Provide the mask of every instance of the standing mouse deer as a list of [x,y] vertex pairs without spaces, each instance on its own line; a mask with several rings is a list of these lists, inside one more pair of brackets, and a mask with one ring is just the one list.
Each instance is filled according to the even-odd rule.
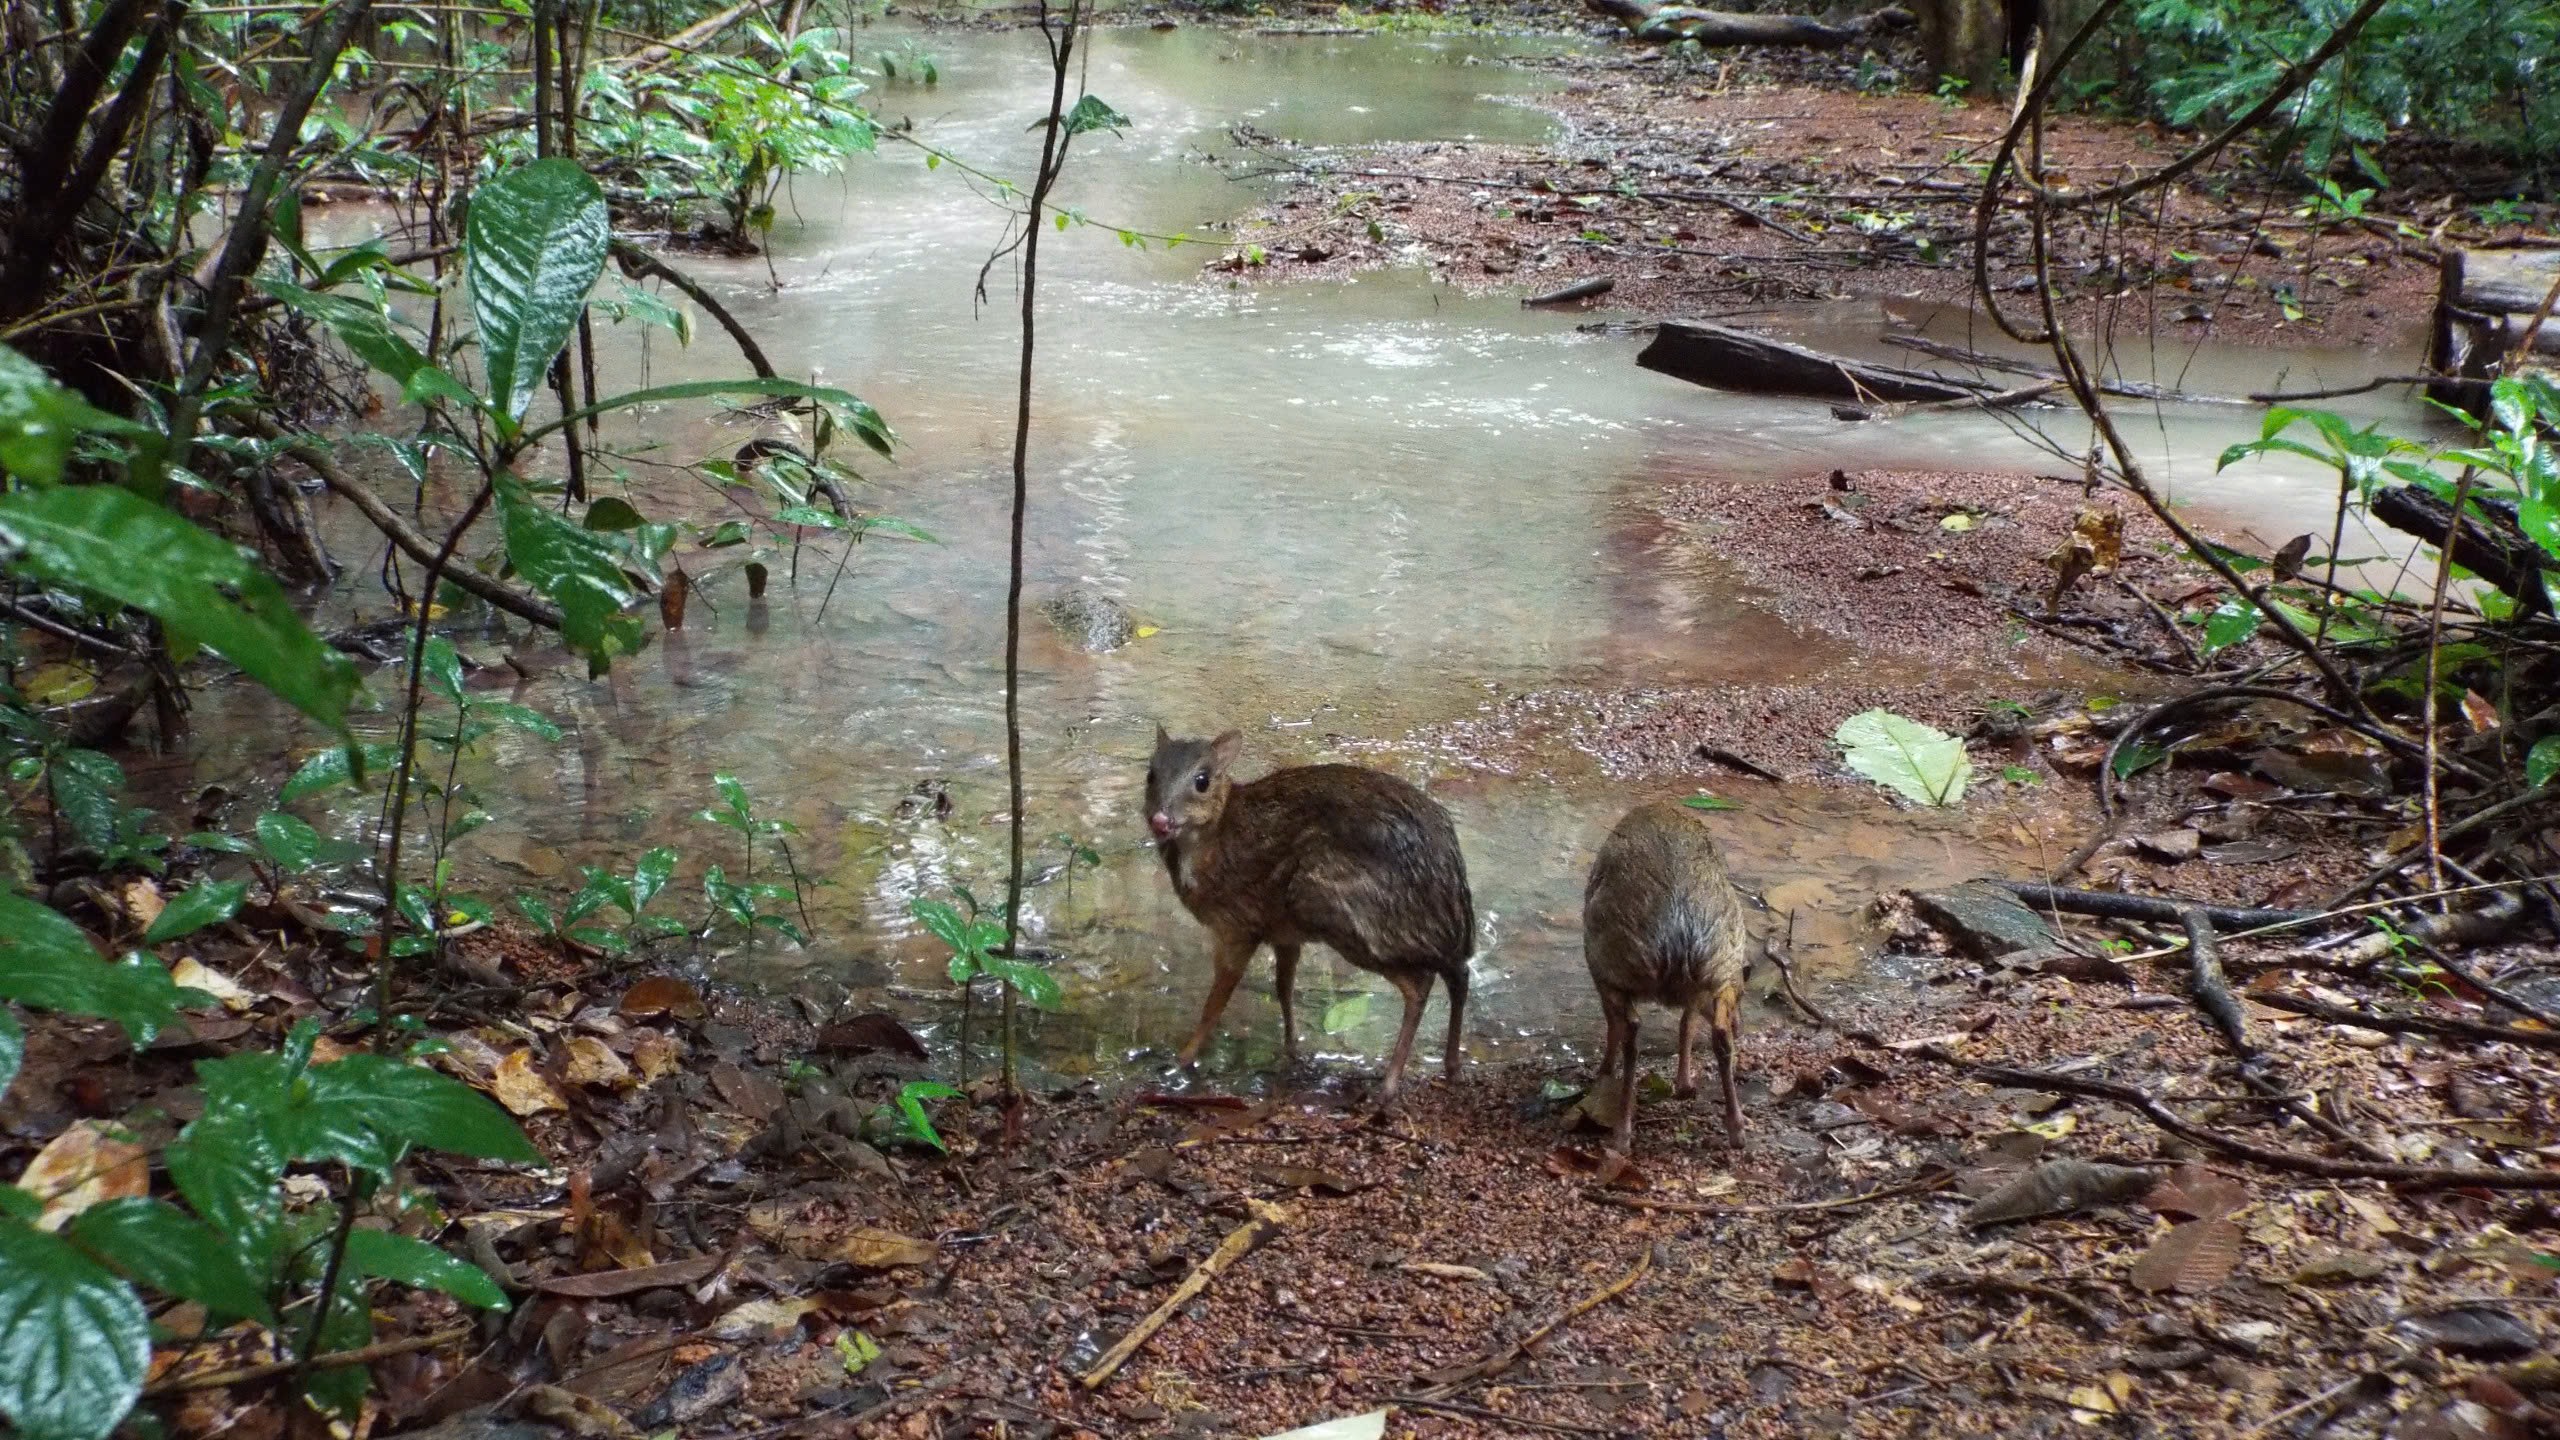
[[1585,957],[1607,1021],[1600,1083],[1607,1084],[1614,1068],[1622,1098],[1612,1144],[1620,1156],[1630,1153],[1634,1111],[1639,1001],[1661,1004],[1681,1011],[1676,1095],[1687,1099],[1698,1092],[1694,1044],[1702,1015],[1707,1022],[1718,1067],[1729,1142],[1741,1145],[1743,1121],[1734,1075],[1734,1053],[1747,961],[1742,905],[1702,816],[1680,803],[1656,802],[1630,810],[1606,839],[1589,875],[1584,908]]
[[1388,774],[1340,764],[1284,768],[1253,782],[1231,777],[1243,738],[1233,729],[1210,739],[1172,738],[1159,727],[1146,781],[1145,813],[1178,897],[1213,937],[1214,976],[1202,1015],[1179,1060],[1195,1063],[1251,957],[1263,942],[1272,945],[1286,1056],[1295,1061],[1294,980],[1301,947],[1311,941],[1327,945],[1356,967],[1384,976],[1402,995],[1405,1010],[1377,1100],[1382,1110],[1394,1103],[1434,978],[1448,986],[1450,1011],[1443,1072],[1453,1080],[1460,1070],[1462,1022],[1475,917],[1455,828],[1446,811],[1415,787]]

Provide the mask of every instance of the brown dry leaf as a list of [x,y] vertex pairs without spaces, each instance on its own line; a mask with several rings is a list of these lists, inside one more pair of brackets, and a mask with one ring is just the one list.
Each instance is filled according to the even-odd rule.
[[935,1243],[876,1228],[862,1228],[854,1231],[836,1246],[830,1257],[867,1269],[885,1269],[928,1265],[936,1259],[938,1252]]
[[609,1211],[591,1211],[587,1219],[586,1236],[591,1251],[600,1253],[623,1270],[649,1269],[657,1263],[653,1254],[618,1216]]
[[1446,1279],[1493,1283],[1493,1277],[1484,1271],[1472,1266],[1426,1261],[1409,1261],[1398,1267],[1403,1271]]
[[1559,1145],[1545,1157],[1545,1168],[1552,1174],[1568,1178],[1587,1179],[1609,1188],[1629,1190],[1642,1190],[1650,1188],[1649,1178],[1625,1157],[1613,1153],[1597,1153],[1579,1147]]
[[564,1079],[572,1085],[598,1085],[625,1089],[636,1083],[631,1067],[602,1041],[592,1036],[577,1035],[566,1041],[567,1060],[564,1070]]
[[814,1048],[821,1053],[856,1054],[882,1052],[900,1054],[918,1061],[929,1060],[929,1051],[897,1017],[875,1011],[821,1027],[816,1036]]
[[681,1021],[699,1021],[707,1016],[707,1009],[698,990],[686,981],[670,977],[651,977],[635,983],[623,995],[617,1008],[625,1019],[637,1019],[665,1015]]
[[660,597],[661,622],[667,630],[674,631],[683,629],[687,600],[691,586],[689,576],[678,567],[665,577]]
[[736,1341],[779,1338],[798,1328],[800,1318],[820,1308],[820,1301],[812,1297],[795,1298],[769,1298],[746,1302],[721,1315],[708,1327],[707,1334],[714,1339]]
[[220,972],[210,969],[191,957],[181,957],[170,966],[171,979],[177,986],[200,990],[213,996],[225,1009],[235,1012],[244,1012],[254,1007],[261,997]]
[[2203,1294],[2216,1288],[2227,1278],[2237,1261],[2243,1234],[2234,1222],[2216,1217],[2178,1224],[2161,1236],[2133,1266],[2129,1278],[2134,1286],[2148,1292],[2171,1290],[2187,1294]]
[[560,1426],[578,1440],[619,1440],[639,1433],[629,1422],[598,1400],[551,1385],[539,1385],[528,1390],[524,1397],[524,1407],[529,1414]]
[[766,1118],[782,1107],[787,1098],[780,1086],[765,1076],[748,1071],[733,1062],[723,1061],[713,1067],[710,1076],[712,1087],[737,1113],[753,1118]]
[[2461,702],[2464,713],[2475,734],[2483,734],[2497,729],[2501,722],[2495,706],[2475,691],[2466,689]]
[[446,1047],[431,1057],[432,1063],[465,1082],[484,1089],[488,1088],[492,1077],[505,1057],[502,1051],[474,1031],[458,1031],[445,1036]]
[[2105,1203],[2131,1201],[2152,1187],[2150,1170],[2099,1164],[2066,1158],[2044,1162],[1980,1199],[1965,1215],[1966,1225],[1977,1226],[2070,1211]]
[[2141,1198],[2144,1206],[2162,1214],[2191,1219],[2208,1219],[2227,1215],[2249,1202],[2249,1193],[2244,1183],[2190,1162],[2177,1168]]
[[2123,1413],[2131,1401],[2134,1387],[2132,1377],[2122,1372],[2111,1372],[2100,1384],[2077,1386],[2069,1392],[2068,1401],[2075,1409],[2075,1419],[2084,1414],[2093,1418],[2081,1423],[2093,1423],[2097,1419]]
[[136,930],[145,930],[158,919],[166,906],[166,901],[156,884],[148,878],[137,878],[120,887],[116,893],[118,903]]
[[565,1111],[568,1103],[536,1067],[530,1049],[517,1051],[504,1057],[489,1078],[488,1089],[515,1116],[526,1117],[547,1111]]
[[681,1068],[687,1051],[683,1041],[652,1028],[641,1028],[632,1033],[629,1044],[630,1061],[637,1069],[642,1082],[652,1084]]
[[527,1227],[565,1217],[568,1212],[563,1208],[498,1209],[465,1214],[456,1218],[456,1223],[467,1233],[475,1234],[486,1232],[491,1240],[501,1240]]
[[665,1264],[586,1274],[549,1277],[536,1281],[537,1290],[577,1298],[610,1298],[653,1289],[689,1286],[708,1278],[721,1266],[721,1257],[714,1255]]
[[2340,1196],[2347,1207],[2379,1234],[2387,1235],[2399,1232],[2401,1228],[2389,1213],[2373,1200],[2362,1195],[2347,1194]]
[[148,1195],[149,1183],[148,1151],[97,1120],[78,1120],[41,1149],[20,1174],[17,1185],[43,1202],[38,1228],[55,1231],[80,1212],[109,1200]]

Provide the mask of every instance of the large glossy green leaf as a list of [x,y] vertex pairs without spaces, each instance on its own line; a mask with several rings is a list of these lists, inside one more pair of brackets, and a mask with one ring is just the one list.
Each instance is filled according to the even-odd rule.
[[211,1068],[243,1060],[260,1062],[280,1089],[285,1069],[273,1052],[261,1052],[198,1065],[199,1077],[207,1077],[208,1113],[191,1123],[163,1155],[174,1183],[196,1213],[227,1237],[235,1250],[254,1270],[271,1269],[279,1205],[279,1186],[285,1164],[283,1153],[255,1107],[215,1099],[222,1087]]
[[145,1043],[171,1020],[190,992],[177,986],[162,967],[137,956],[116,963],[102,959],[76,925],[51,909],[21,895],[0,890],[0,998],[38,1008],[109,1018],[121,1025],[136,1044]]
[[1064,130],[1070,136],[1103,129],[1118,130],[1127,128],[1131,123],[1128,117],[1098,97],[1089,93],[1082,96],[1064,118]]
[[80,1212],[65,1231],[67,1239],[100,1263],[155,1291],[204,1304],[218,1324],[237,1319],[274,1320],[266,1296],[238,1253],[223,1236],[164,1202],[141,1197],[114,1199]]
[[0,544],[16,551],[4,560],[8,570],[90,591],[155,615],[174,637],[216,651],[293,706],[333,729],[344,731],[346,707],[359,682],[352,664],[308,629],[279,585],[238,549],[163,507],[113,487],[80,485],[0,496]]
[[589,417],[629,407],[685,399],[737,396],[805,399],[841,412],[867,447],[884,456],[891,455],[896,437],[873,406],[840,389],[775,378],[741,378],[677,383],[617,395],[531,431],[527,437],[532,440]]
[[406,389],[418,372],[430,362],[393,328],[386,314],[380,309],[345,296],[317,293],[282,280],[260,281],[266,293],[293,310],[325,323],[349,350]]
[[437,1290],[479,1308],[508,1309],[507,1296],[484,1270],[433,1245],[384,1230],[360,1228],[350,1232],[346,1259],[362,1274],[418,1288]]
[[180,938],[237,914],[248,888],[244,881],[227,882],[201,882],[185,891],[169,903],[148,928],[144,936],[145,944],[156,944]]
[[2225,598],[2206,618],[2199,655],[2206,658],[2254,636],[2260,626],[2261,612],[2255,604],[2237,597]]
[[118,1426],[137,1399],[149,1352],[149,1322],[132,1289],[64,1240],[15,1219],[0,1219],[0,1408],[21,1440],[101,1440]]
[[[348,1117],[377,1132],[386,1147],[394,1144],[454,1152],[494,1160],[536,1164],[542,1158],[502,1109],[461,1082],[414,1064],[386,1056],[358,1054],[309,1069],[307,1089],[298,1088],[299,1109],[310,1112],[318,1124],[334,1129]],[[297,1158],[316,1158],[313,1151],[297,1151]]]
[[300,767],[281,789],[279,801],[290,802],[360,779],[357,762],[361,761],[363,774],[370,774],[391,764],[398,752],[392,745],[364,744],[356,747],[334,747],[314,755]]
[[1962,741],[1924,724],[1878,708],[1848,717],[1835,732],[1835,742],[1843,747],[1846,764],[1853,771],[1920,804],[1942,807],[1954,806],[1962,800],[1971,769]]
[[512,476],[500,474],[494,484],[508,556],[515,569],[562,609],[564,642],[589,661],[591,675],[604,673],[615,656],[636,652],[642,639],[640,619],[623,613],[639,596],[622,569],[616,551],[606,540],[575,525],[540,503]]
[[58,483],[77,437],[84,433],[140,434],[141,427],[96,409],[72,391],[53,382],[39,365],[6,346],[0,346],[0,472],[39,484]]
[[557,354],[565,344],[605,263],[611,226],[602,190],[580,166],[564,158],[541,159],[497,176],[473,192],[467,217],[466,266],[491,404],[509,420],[521,420]]
[[995,976],[1018,993],[1026,1002],[1043,1011],[1057,1011],[1062,1007],[1063,997],[1060,985],[1050,973],[1036,966],[1012,960],[988,957],[982,961],[983,972]]
[[120,768],[111,759],[96,752],[76,749],[62,752],[49,769],[48,780],[56,815],[80,843],[101,854],[111,851],[115,841],[119,806],[116,795],[125,782]]
[[2560,735],[2552,735],[2538,740],[2526,756],[2525,771],[2528,784],[2537,789],[2551,782],[2555,776],[2560,776]]

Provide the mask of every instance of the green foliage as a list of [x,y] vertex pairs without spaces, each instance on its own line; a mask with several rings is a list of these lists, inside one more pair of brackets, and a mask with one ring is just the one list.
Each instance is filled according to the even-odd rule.
[[1743,808],[1739,802],[1709,793],[1702,792],[1684,798],[1681,803],[1686,807],[1703,811],[1737,811]]
[[58,483],[76,443],[82,435],[107,434],[132,437],[144,434],[141,427],[92,407],[69,390],[52,382],[40,366],[6,346],[0,346],[0,471],[43,486]]
[[1363,991],[1344,996],[1331,1002],[1323,1012],[1319,1022],[1321,1031],[1329,1036],[1339,1036],[1347,1033],[1366,1021],[1372,1008],[1373,996],[1368,992]]
[[471,197],[465,248],[466,267],[490,398],[497,415],[519,422],[573,330],[603,266],[611,234],[604,193],[577,163],[553,157],[506,171],[480,186]]
[[573,524],[539,501],[513,476],[495,476],[496,501],[509,558],[519,573],[561,607],[563,638],[571,650],[587,659],[591,676],[604,674],[615,657],[638,652],[644,634],[641,619],[623,612],[639,598],[640,591],[624,574],[616,548],[596,533]]
[[923,1107],[923,1100],[955,1098],[963,1093],[949,1084],[926,1080],[912,1080],[902,1085],[891,1106],[883,1107],[875,1118],[878,1123],[871,1127],[873,1133],[888,1141],[904,1141],[947,1152],[947,1148]]
[[0,889],[0,999],[36,1008],[99,1016],[116,1021],[137,1045],[147,1043],[191,998],[200,1003],[210,999],[178,987],[162,967],[138,953],[112,963],[101,958],[73,922],[38,902]]
[[2560,775],[2560,734],[2539,739],[2528,753],[2525,764],[2525,772],[2528,785],[2537,789],[2549,784],[2555,775]]
[[132,1289],[63,1238],[47,1234],[18,1218],[0,1217],[0,1411],[24,1440],[101,1440],[115,1429],[138,1396],[150,1348],[148,1318]]
[[967,987],[980,977],[992,977],[1009,987],[1036,1008],[1053,1012],[1061,1007],[1064,994],[1056,979],[1045,969],[1002,955],[1007,939],[1004,925],[998,920],[978,914],[974,900],[962,892],[971,912],[967,918],[946,902],[919,898],[910,903],[910,913],[952,953],[947,970],[955,984]]
[[[805,946],[808,935],[790,918],[792,911],[765,907],[787,901],[806,918],[803,891],[808,883],[798,870],[788,839],[801,833],[790,821],[759,817],[743,784],[733,775],[721,772],[713,777],[722,804],[696,813],[695,818],[736,832],[744,843],[745,867],[742,881],[731,881],[723,867],[714,864],[705,873],[705,890],[716,918],[724,918],[738,926],[752,948],[758,929],[771,929]],[[783,858],[790,884],[754,880],[758,840],[769,841]]]
[[143,938],[145,944],[156,944],[184,937],[212,924],[228,919],[238,911],[246,893],[246,882],[199,882],[171,900],[148,928]]
[[1935,807],[1950,807],[1961,803],[1972,768],[1960,739],[1887,710],[1870,710],[1847,718],[1835,732],[1834,741],[1843,748],[1845,762],[1851,770],[1914,802]]

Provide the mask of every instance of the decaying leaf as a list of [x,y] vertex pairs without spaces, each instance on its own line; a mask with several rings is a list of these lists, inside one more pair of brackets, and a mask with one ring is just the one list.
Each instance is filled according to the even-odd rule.
[[902,1055],[917,1061],[929,1060],[929,1051],[897,1017],[877,1011],[823,1026],[817,1033],[814,1048],[823,1053],[845,1054],[886,1053]]
[[148,878],[137,878],[121,886],[116,893],[118,903],[136,930],[147,930],[155,922],[166,908],[166,900],[154,881]]
[[821,1307],[816,1298],[795,1298],[766,1298],[744,1303],[719,1316],[707,1330],[711,1338],[734,1341],[777,1338],[795,1330],[803,1316]]
[[876,1228],[862,1228],[854,1231],[835,1247],[830,1257],[865,1269],[886,1269],[926,1265],[933,1262],[938,1253],[935,1243]]
[[1967,1225],[1978,1226],[2066,1212],[2092,1206],[2133,1200],[2152,1188],[2153,1176],[2147,1169],[2114,1166],[2064,1158],[2042,1163],[1977,1201],[1964,1217]]
[[1848,769],[1916,803],[1936,807],[1952,807],[1962,802],[1972,768],[1961,740],[1912,719],[1881,709],[1871,709],[1847,718],[1832,737],[1843,750]]
[[686,1054],[686,1048],[682,1041],[652,1028],[640,1028],[631,1033],[629,1052],[630,1063],[636,1068],[643,1083],[654,1083],[681,1068]]
[[625,1019],[647,1018],[662,1015],[688,1022],[702,1020],[708,1013],[698,989],[687,982],[670,977],[651,977],[635,983],[624,994],[617,1008]]
[[529,1414],[557,1425],[578,1440],[619,1440],[639,1433],[631,1424],[599,1400],[557,1386],[539,1385],[526,1391],[523,1404]]
[[148,1152],[119,1129],[95,1120],[79,1120],[55,1137],[27,1164],[16,1184],[43,1202],[38,1228],[55,1231],[82,1211],[110,1200],[148,1195]]
[[235,1012],[244,1012],[255,1007],[261,997],[227,976],[203,965],[192,957],[181,957],[170,966],[171,979],[177,986],[200,990],[215,997],[225,1009]]
[[2461,703],[2464,713],[2474,733],[2485,733],[2498,729],[2501,720],[2495,705],[2474,691],[2465,689]]
[[2082,1423],[2093,1423],[2097,1420],[2123,1413],[2130,1403],[2134,1389],[2132,1377],[2122,1372],[2110,1372],[2100,1384],[2076,1386],[2068,1394],[2068,1403],[2074,1407],[2075,1419],[2085,1415],[2091,1418]]
[[721,1265],[721,1257],[714,1255],[654,1266],[545,1278],[535,1283],[544,1292],[576,1298],[608,1298],[650,1290],[693,1285],[711,1276]]
[[631,1067],[601,1040],[591,1036],[571,1036],[566,1042],[567,1058],[563,1078],[570,1084],[625,1088],[635,1083]]
[[2143,1205],[2161,1214],[2190,1219],[2216,1218],[2231,1213],[2249,1202],[2249,1193],[2244,1183],[2191,1162],[2173,1171],[2142,1197]]
[[2376,1278],[2386,1272],[2388,1265],[2378,1257],[2348,1252],[2330,1252],[2313,1258],[2298,1266],[2289,1278],[2291,1283],[2299,1285],[2336,1283]]
[[2400,1329],[2450,1354],[2482,1359],[2511,1359],[2540,1349],[2540,1341],[2535,1331],[2503,1308],[2474,1302],[2400,1320]]
[[2049,612],[2058,609],[2061,599],[2083,576],[2111,576],[2120,563],[2124,521],[2121,511],[2111,508],[2084,507],[2077,512],[2071,533],[2044,560],[2057,573],[2046,607]]
[[2186,1294],[2202,1294],[2217,1288],[2229,1275],[2237,1260],[2243,1233],[2235,1223],[2218,1217],[2181,1223],[2163,1234],[2133,1266],[2129,1277],[2133,1286],[2148,1292],[2173,1291]]
[[531,1050],[519,1050],[503,1057],[486,1082],[492,1094],[514,1115],[525,1117],[548,1111],[566,1111],[567,1103],[554,1086],[538,1071]]
[[1609,1153],[1598,1153],[1575,1146],[1558,1146],[1549,1153],[1544,1163],[1548,1172],[1562,1177],[1585,1179],[1610,1188],[1629,1190],[1643,1190],[1650,1187],[1650,1179],[1624,1157]]

